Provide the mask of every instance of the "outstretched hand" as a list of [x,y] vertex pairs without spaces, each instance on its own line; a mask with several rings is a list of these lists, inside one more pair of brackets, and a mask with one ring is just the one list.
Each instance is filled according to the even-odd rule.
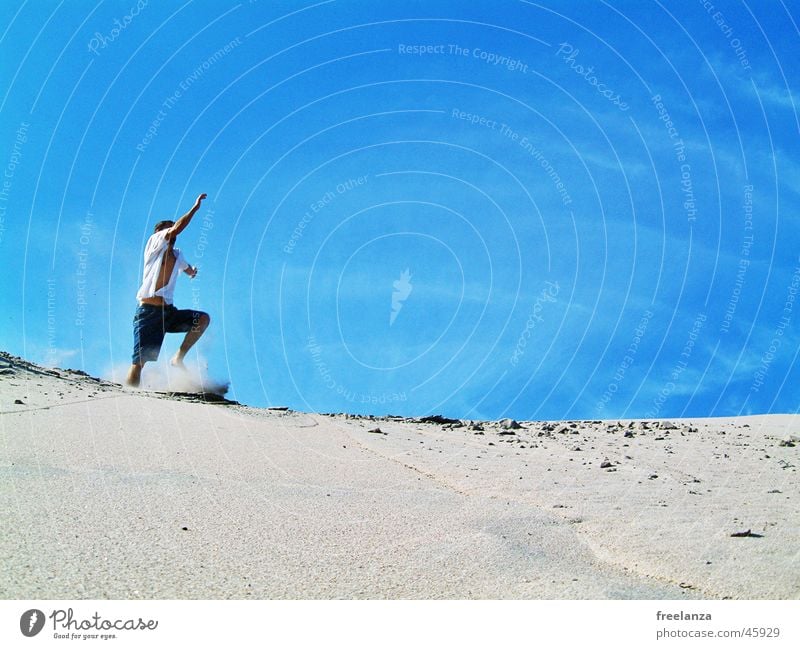
[[202,193],[197,197],[195,205],[199,207],[202,201],[207,198],[207,194],[206,193]]
[[189,275],[193,280],[196,276],[198,271],[197,267],[188,266],[185,271],[187,275]]

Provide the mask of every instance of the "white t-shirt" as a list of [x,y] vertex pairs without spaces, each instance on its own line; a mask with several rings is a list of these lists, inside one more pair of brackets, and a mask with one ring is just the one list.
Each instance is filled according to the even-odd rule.
[[149,238],[144,251],[144,265],[142,285],[137,293],[137,299],[141,300],[145,298],[162,297],[167,304],[172,304],[175,287],[178,274],[189,266],[179,249],[174,247],[172,251],[176,259],[171,276],[166,284],[161,289],[156,290],[160,272],[163,255],[169,250],[169,242],[166,237],[168,229],[165,229],[155,233]]

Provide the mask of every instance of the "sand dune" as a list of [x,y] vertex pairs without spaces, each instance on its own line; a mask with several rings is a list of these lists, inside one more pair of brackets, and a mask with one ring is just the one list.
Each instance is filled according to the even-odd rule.
[[206,403],[198,396],[133,391],[67,370],[46,370],[4,354],[0,359],[0,497],[4,514],[0,526],[0,597],[19,599],[88,598],[261,598],[796,598],[800,595],[798,459],[800,419],[790,416],[639,422],[484,422],[357,417],[250,408],[225,401]]

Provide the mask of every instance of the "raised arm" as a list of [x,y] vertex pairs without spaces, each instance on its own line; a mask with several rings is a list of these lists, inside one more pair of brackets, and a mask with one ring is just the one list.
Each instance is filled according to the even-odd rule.
[[166,237],[172,241],[188,226],[195,213],[199,210],[201,203],[207,196],[205,193],[199,195],[191,209],[177,220],[174,224],[167,232]]

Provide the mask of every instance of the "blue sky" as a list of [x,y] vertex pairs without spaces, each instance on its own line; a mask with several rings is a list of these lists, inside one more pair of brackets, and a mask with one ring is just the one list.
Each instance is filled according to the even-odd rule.
[[[311,411],[533,419],[709,416],[798,411],[798,223],[798,4],[786,2],[203,2],[65,2],[30,0],[0,6],[0,167],[0,252],[3,258],[2,347],[32,360],[104,375],[129,362],[143,245],[155,222],[183,214],[201,191],[210,196],[178,244],[200,273],[179,279],[175,305],[206,309],[213,323],[197,349],[212,376],[231,380],[233,397],[251,405],[283,405]],[[161,352],[167,358],[181,341],[172,335]]]

